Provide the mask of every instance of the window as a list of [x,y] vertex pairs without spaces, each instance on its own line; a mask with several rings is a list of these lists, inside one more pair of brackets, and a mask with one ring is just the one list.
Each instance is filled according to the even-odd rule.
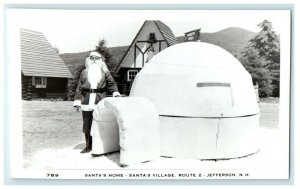
[[148,41],[156,42],[156,38],[155,33],[150,33],[148,39]]
[[128,73],[127,76],[128,74],[127,81],[133,81],[138,72],[137,70],[128,70]]
[[202,95],[198,97],[198,101],[204,106],[213,107],[219,107],[234,106],[234,101],[232,97],[231,88],[231,84],[229,83],[208,82],[201,82],[196,85],[197,89],[198,88],[197,92]]
[[46,88],[47,82],[47,77],[34,77],[36,76],[32,77],[32,85],[36,87],[37,88]]

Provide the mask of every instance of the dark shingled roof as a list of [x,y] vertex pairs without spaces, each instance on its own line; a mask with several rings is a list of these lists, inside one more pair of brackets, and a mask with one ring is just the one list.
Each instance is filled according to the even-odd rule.
[[22,72],[25,76],[56,77],[67,78],[71,78],[72,75],[67,67],[56,51],[51,45],[46,38],[42,33],[25,29],[21,29],[20,33],[21,37],[21,68]]
[[177,39],[170,28],[162,22],[160,21],[155,21],[156,24],[162,34],[169,46],[174,45],[179,43]]

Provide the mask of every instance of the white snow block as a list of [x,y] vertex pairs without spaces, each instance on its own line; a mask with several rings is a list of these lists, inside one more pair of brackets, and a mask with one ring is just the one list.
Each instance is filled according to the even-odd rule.
[[[97,109],[94,113],[94,119],[92,128],[93,144],[93,149],[92,153],[100,154],[109,152],[116,149],[116,142],[118,142],[120,149],[120,164],[124,165],[128,165],[152,160],[160,157],[160,127],[159,116],[155,107],[152,102],[145,98],[139,97],[126,97],[124,98],[105,98],[98,104]],[[111,143],[110,147],[105,149],[102,144]],[[117,124],[118,130],[114,129],[110,128],[111,130],[108,129],[110,126],[114,128]],[[119,138],[115,136],[117,132],[119,134]],[[101,135],[109,136],[111,137],[101,137]],[[109,118],[114,117],[114,120]],[[108,119],[105,122],[104,119]],[[96,141],[93,139],[96,138]]]
[[104,101],[100,101],[95,109],[93,113],[93,119],[91,131],[91,135],[93,140],[92,147],[92,153],[95,154],[103,154],[118,151],[120,150],[119,141],[119,131],[118,124],[116,118],[116,117],[110,109],[104,107]]
[[155,159],[160,157],[160,127],[159,116],[155,107],[152,102],[145,98],[137,97],[128,98],[106,98],[104,101],[104,106],[112,110],[116,116],[119,127],[120,145],[120,164],[124,165],[128,165],[138,163]]

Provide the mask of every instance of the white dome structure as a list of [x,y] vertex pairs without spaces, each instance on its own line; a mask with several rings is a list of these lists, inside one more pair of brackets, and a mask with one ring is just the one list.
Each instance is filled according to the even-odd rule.
[[228,52],[217,46],[210,44],[199,42],[187,42],[169,47],[156,55],[151,60],[137,75],[134,81],[130,94],[133,97],[145,97],[154,103],[160,116],[161,128],[161,152],[163,156],[205,159],[213,159],[232,158],[239,157],[254,153],[258,150],[257,140],[259,124],[259,109],[256,101],[256,97],[252,82],[251,76],[237,59]]
[[259,110],[256,101],[256,97],[253,88],[251,76],[245,69],[239,61],[229,53],[221,48],[210,44],[198,42],[190,42],[170,47],[155,56],[140,72],[137,76],[133,85],[130,96],[142,96],[147,97],[155,103],[160,115],[184,116],[195,117],[219,117],[223,114],[223,117],[232,117],[258,114]]

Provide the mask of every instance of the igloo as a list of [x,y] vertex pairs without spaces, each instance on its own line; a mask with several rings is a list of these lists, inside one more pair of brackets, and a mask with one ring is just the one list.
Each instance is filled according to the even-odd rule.
[[251,76],[237,59],[228,52],[221,48],[211,44],[200,42],[188,42],[172,46],[159,53],[139,72],[134,81],[130,94],[131,97],[145,97],[154,103],[160,117],[161,129],[161,155],[164,156],[190,158],[205,159],[223,159],[241,157],[256,152],[259,148],[258,141],[259,117],[260,111],[256,99]]

